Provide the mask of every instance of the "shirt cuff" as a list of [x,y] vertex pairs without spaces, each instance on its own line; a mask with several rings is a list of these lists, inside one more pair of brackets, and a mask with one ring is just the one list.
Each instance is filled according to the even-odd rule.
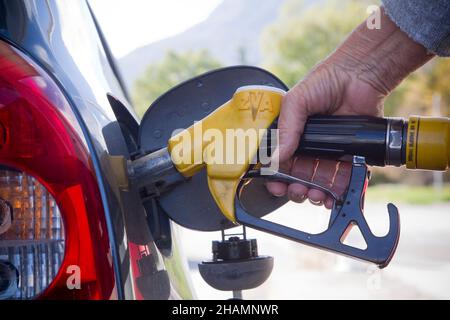
[[382,0],[386,13],[395,24],[412,39],[422,45],[431,52],[439,56],[450,56],[450,1],[444,0],[430,0],[426,1],[422,0]]

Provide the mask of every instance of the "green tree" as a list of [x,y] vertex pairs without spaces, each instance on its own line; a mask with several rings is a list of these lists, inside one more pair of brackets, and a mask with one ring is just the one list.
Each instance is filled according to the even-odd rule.
[[262,37],[264,61],[264,65],[276,74],[291,87],[300,79],[318,62],[323,59],[333,51],[357,25],[367,17],[366,10],[368,4],[364,1],[349,0],[319,1],[314,3],[297,0],[288,0],[281,10],[274,24],[265,30]]
[[[367,9],[370,5],[377,4],[377,1],[341,0],[319,1],[315,2],[298,0],[288,0],[281,10],[274,24],[267,28],[262,35],[264,66],[276,74],[290,87],[304,77],[314,65],[328,56],[348,35],[352,30],[368,17]],[[404,86],[400,86],[387,100],[385,110],[387,115],[392,115],[394,106],[402,101],[405,90]]]
[[403,85],[404,89],[404,98],[397,106],[396,114],[403,116],[407,116],[412,114],[427,115],[434,115],[433,104],[433,96],[440,96],[440,109],[441,115],[450,116],[450,58],[435,58],[408,78]]
[[[306,75],[315,64],[329,55],[346,37],[350,32],[368,16],[367,9],[369,5],[379,3],[379,1],[341,0],[317,1],[287,0],[273,25],[267,28],[262,35],[264,66],[280,77],[288,86],[292,86]],[[432,96],[438,93],[441,97],[441,111],[443,115],[450,115],[450,59],[439,58],[431,61],[408,78],[390,95],[385,104],[385,115],[390,116],[396,115],[407,116],[414,113],[429,116],[432,112]]]
[[136,81],[133,91],[133,101],[135,105],[137,114],[141,117],[152,102],[162,94],[174,86],[188,79],[210,70],[221,66],[220,62],[213,58],[207,50],[201,50],[197,52],[191,52],[179,53],[172,51],[168,51],[161,61],[155,63],[148,66],[143,74],[143,76]]

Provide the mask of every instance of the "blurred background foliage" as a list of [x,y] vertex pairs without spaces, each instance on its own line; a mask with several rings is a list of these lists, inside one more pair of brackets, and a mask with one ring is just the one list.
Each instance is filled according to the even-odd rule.
[[368,4],[363,3],[367,1],[320,1],[316,4],[310,5],[305,10],[304,1],[288,0],[281,9],[275,22],[264,31],[261,38],[264,60],[263,65],[275,73],[291,87],[307,74],[314,65],[328,56],[362,20],[366,16],[365,12]]
[[216,59],[206,50],[200,50],[196,52],[189,51],[182,53],[178,53],[174,51],[168,51],[161,61],[149,65],[143,74],[135,83],[132,94],[133,100],[137,114],[141,117],[153,101],[165,92],[171,88],[182,82],[202,73],[221,67],[221,63]]
[[[375,1],[355,0],[342,0],[320,1],[304,10],[304,1],[294,0],[288,0],[282,8],[275,23],[267,28],[262,36],[262,46],[265,59],[264,66],[276,74],[291,87],[306,75],[314,65],[328,56],[347,36],[362,21],[362,17],[368,17],[367,8]],[[433,96],[440,97],[441,113],[448,116],[450,112],[450,59],[436,58],[404,81],[390,96],[386,101],[385,112],[386,116],[407,116],[415,113],[423,115],[432,115],[439,111],[433,109]]]
[[[269,70],[279,77],[290,87],[303,78],[314,65],[329,55],[346,37],[349,33],[369,15],[367,11],[368,6],[380,3],[376,1],[356,0],[321,0],[317,1],[297,0],[285,0],[274,20],[261,32],[260,39],[262,57],[261,66]],[[450,116],[450,58],[435,58],[410,76],[390,95],[385,104],[385,116],[406,116],[414,114],[425,115],[441,115]],[[135,83],[133,90],[133,99],[138,113],[141,117],[153,100],[175,85],[194,76],[222,65],[208,50],[201,50],[179,53],[169,50],[162,59],[149,65],[143,74]],[[436,181],[436,174],[429,172],[412,172],[399,168],[380,169],[375,168],[376,173],[372,183],[404,182],[410,185],[419,184],[430,184]],[[240,58],[238,62],[245,63],[246,49],[240,46],[236,53]],[[449,181],[449,173],[443,175],[444,180]]]

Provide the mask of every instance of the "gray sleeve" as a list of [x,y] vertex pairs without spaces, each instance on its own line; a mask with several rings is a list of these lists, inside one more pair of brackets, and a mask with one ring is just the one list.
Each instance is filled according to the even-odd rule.
[[412,39],[421,44],[430,51],[440,56],[450,56],[450,0],[382,0],[385,10],[388,15],[400,29],[409,35]]

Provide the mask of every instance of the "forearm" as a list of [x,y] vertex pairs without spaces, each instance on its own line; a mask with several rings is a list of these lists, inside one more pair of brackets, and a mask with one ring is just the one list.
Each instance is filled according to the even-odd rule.
[[359,26],[358,26],[327,60],[328,63],[338,64],[337,65],[370,85],[379,92],[385,95],[389,94],[398,84],[412,72],[430,60],[434,55],[426,50],[423,46],[414,41],[393,22],[389,18],[382,8],[381,13],[381,23],[379,29],[369,29],[365,21]]

